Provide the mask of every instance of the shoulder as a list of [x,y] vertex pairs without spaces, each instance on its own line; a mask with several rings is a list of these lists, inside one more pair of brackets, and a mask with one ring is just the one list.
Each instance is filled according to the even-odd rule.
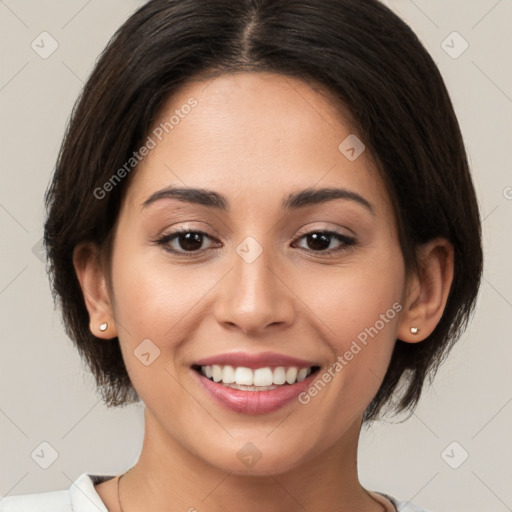
[[399,500],[393,496],[384,492],[374,491],[375,493],[388,499],[399,512],[433,512],[435,511],[428,510],[421,507],[420,506],[408,501],[403,501]]
[[0,512],[29,512],[33,511],[42,512],[71,512],[72,508],[69,491],[64,490],[62,491],[54,491],[22,495],[8,496],[3,498],[0,502]]
[[0,512],[108,512],[95,489],[94,485],[114,477],[111,475],[103,475],[83,473],[74,481],[70,488],[65,490],[51,491],[21,495],[7,496],[0,500]]

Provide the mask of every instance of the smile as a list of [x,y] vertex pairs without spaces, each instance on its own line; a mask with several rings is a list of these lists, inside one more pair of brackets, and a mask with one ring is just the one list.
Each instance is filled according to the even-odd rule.
[[192,369],[200,389],[210,399],[223,408],[233,412],[248,415],[256,415],[267,414],[278,410],[294,402],[298,402],[298,395],[309,387],[319,372],[321,366],[314,366],[306,368],[280,366],[275,368],[265,367],[256,368],[238,367],[227,365],[193,365]]
[[280,386],[292,385],[302,381],[319,367],[300,368],[292,366],[288,367],[280,366],[275,368],[265,367],[253,369],[241,366],[235,367],[228,365],[223,366],[217,365],[206,365],[199,368],[200,373],[211,381],[216,382],[231,388],[247,391],[260,391],[276,389]]

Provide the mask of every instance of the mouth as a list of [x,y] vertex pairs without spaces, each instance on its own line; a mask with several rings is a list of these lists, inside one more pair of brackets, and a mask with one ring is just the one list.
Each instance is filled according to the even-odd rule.
[[267,351],[256,353],[239,351],[213,355],[194,361],[191,365],[191,369],[201,392],[215,403],[226,409],[239,413],[252,415],[270,413],[298,401],[298,396],[311,385],[322,367],[318,361],[299,358],[290,355]]
[[301,393],[310,386],[320,370],[320,366],[300,367],[289,366],[252,368],[226,365],[193,365],[192,370],[198,381],[199,387],[209,398],[222,407],[234,412],[249,415],[257,415],[271,413],[297,401]]
[[292,386],[303,381],[320,370],[320,366],[301,367],[295,366],[286,366],[251,368],[242,366],[222,365],[192,365],[192,369],[201,376],[224,387],[242,391],[255,392],[260,392],[269,391]]

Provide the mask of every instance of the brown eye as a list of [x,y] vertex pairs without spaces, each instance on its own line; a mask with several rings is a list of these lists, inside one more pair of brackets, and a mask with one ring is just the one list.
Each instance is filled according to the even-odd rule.
[[195,251],[201,248],[203,240],[203,235],[199,233],[193,232],[189,232],[191,233],[180,234],[175,237],[178,242],[179,247],[186,251]]
[[165,235],[156,241],[157,244],[164,246],[165,250],[172,253],[184,255],[188,255],[188,253],[199,253],[205,250],[202,247],[205,238],[212,239],[206,232],[187,229],[181,229]]
[[[356,243],[355,239],[334,231],[313,231],[301,236],[298,240],[306,239],[306,249],[313,252],[329,254],[338,252],[346,249]],[[328,249],[334,238],[334,240],[339,242],[339,247],[332,249]]]

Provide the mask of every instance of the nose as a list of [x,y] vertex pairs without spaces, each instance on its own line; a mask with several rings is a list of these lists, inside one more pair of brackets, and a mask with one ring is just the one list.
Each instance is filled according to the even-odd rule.
[[244,334],[251,335],[261,334],[271,326],[284,328],[292,324],[295,316],[294,295],[292,291],[293,283],[286,283],[289,274],[284,275],[282,265],[278,265],[275,256],[269,251],[265,249],[254,261],[246,260],[236,252],[231,261],[232,269],[219,284],[218,292],[215,303],[214,315],[219,323],[228,328],[241,330]]

